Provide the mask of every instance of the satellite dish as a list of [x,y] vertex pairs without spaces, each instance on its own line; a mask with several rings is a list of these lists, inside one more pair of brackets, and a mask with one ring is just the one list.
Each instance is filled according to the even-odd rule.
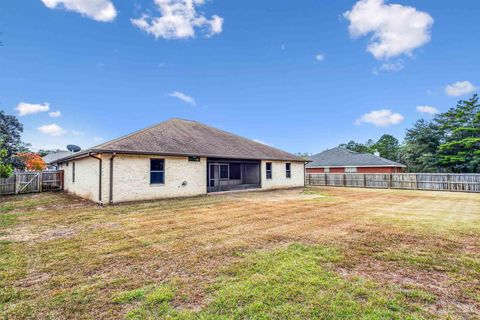
[[77,152],[81,151],[81,148],[79,146],[70,144],[71,145],[67,145],[67,149],[71,152]]

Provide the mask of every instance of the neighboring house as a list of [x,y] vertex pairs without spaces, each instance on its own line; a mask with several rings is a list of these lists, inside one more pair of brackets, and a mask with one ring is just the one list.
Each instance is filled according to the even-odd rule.
[[43,157],[42,158],[46,164],[46,169],[49,170],[55,170],[58,168],[57,167],[54,163],[60,159],[68,156],[72,154],[70,151],[64,150],[58,150],[48,154]]
[[55,161],[64,172],[64,188],[69,192],[100,203],[108,203],[199,195],[213,192],[234,190],[288,188],[304,186],[305,160],[299,157],[283,151],[197,122],[179,119],[172,119],[153,126]]
[[339,147],[332,148],[310,157],[311,162],[306,165],[306,173],[389,173],[404,172],[406,167],[405,165],[380,157],[381,156],[365,153],[360,153]]

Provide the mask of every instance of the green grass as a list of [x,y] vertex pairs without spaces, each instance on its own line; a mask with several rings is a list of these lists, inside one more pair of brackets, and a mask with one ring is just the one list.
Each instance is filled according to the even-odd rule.
[[141,299],[141,305],[133,309],[126,315],[126,319],[320,319],[418,319],[429,318],[429,313],[423,308],[436,300],[434,296],[417,288],[401,289],[397,287],[387,286],[360,278],[346,279],[337,274],[332,267],[343,259],[338,250],[329,247],[294,244],[282,249],[249,255],[240,263],[224,271],[223,275],[211,289],[212,302],[199,311],[184,311],[175,309],[170,302],[174,299],[174,290],[169,286],[162,286],[145,296],[143,291],[131,291],[122,295],[129,301]]

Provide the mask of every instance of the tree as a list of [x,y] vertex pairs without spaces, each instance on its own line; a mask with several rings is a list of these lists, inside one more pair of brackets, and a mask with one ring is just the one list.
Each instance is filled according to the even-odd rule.
[[45,169],[46,165],[46,164],[42,158],[39,154],[30,152],[25,152],[27,153],[20,153],[15,156],[20,159],[21,159],[24,164],[26,169],[32,171],[40,171]]
[[309,159],[312,154],[307,152],[298,152],[294,155],[296,155],[306,160],[310,160]]
[[4,111],[0,110],[0,150],[5,150],[6,154],[2,160],[5,164],[9,164],[16,168],[22,165],[14,155],[20,152],[28,152],[28,145],[22,142],[21,137],[23,130],[23,125],[19,122],[15,116],[8,115],[4,113]]
[[12,174],[13,170],[13,168],[11,164],[7,163],[6,162],[7,149],[0,149],[0,178],[7,178]]
[[339,147],[346,148],[346,149],[361,153],[373,153],[372,147],[374,143],[373,144],[373,140],[369,139],[366,144],[358,143],[352,140],[345,144],[340,144]]
[[443,136],[442,142],[439,146],[438,153],[439,164],[448,171],[455,172],[469,172],[476,173],[480,172],[480,107],[479,98],[476,93],[472,98],[466,101],[462,100],[457,103],[456,107],[452,108],[446,112],[438,115],[435,119]]
[[398,139],[388,134],[384,134],[377,142],[373,144],[372,148],[377,151],[378,151],[381,157],[394,161],[398,161],[399,159],[400,145]]
[[423,119],[416,121],[413,128],[407,130],[405,139],[400,151],[400,162],[404,163],[407,167],[408,171],[413,172],[439,172],[438,163],[437,152],[442,136],[442,134],[437,125],[432,122],[428,122]]

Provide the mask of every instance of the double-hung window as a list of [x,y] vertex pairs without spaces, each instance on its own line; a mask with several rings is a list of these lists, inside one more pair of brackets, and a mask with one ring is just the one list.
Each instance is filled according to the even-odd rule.
[[272,164],[271,162],[267,162],[266,165],[266,179],[272,179]]
[[291,163],[286,163],[286,178],[291,178]]
[[164,167],[165,163],[164,159],[150,159],[150,184],[164,184],[165,176],[165,172]]

